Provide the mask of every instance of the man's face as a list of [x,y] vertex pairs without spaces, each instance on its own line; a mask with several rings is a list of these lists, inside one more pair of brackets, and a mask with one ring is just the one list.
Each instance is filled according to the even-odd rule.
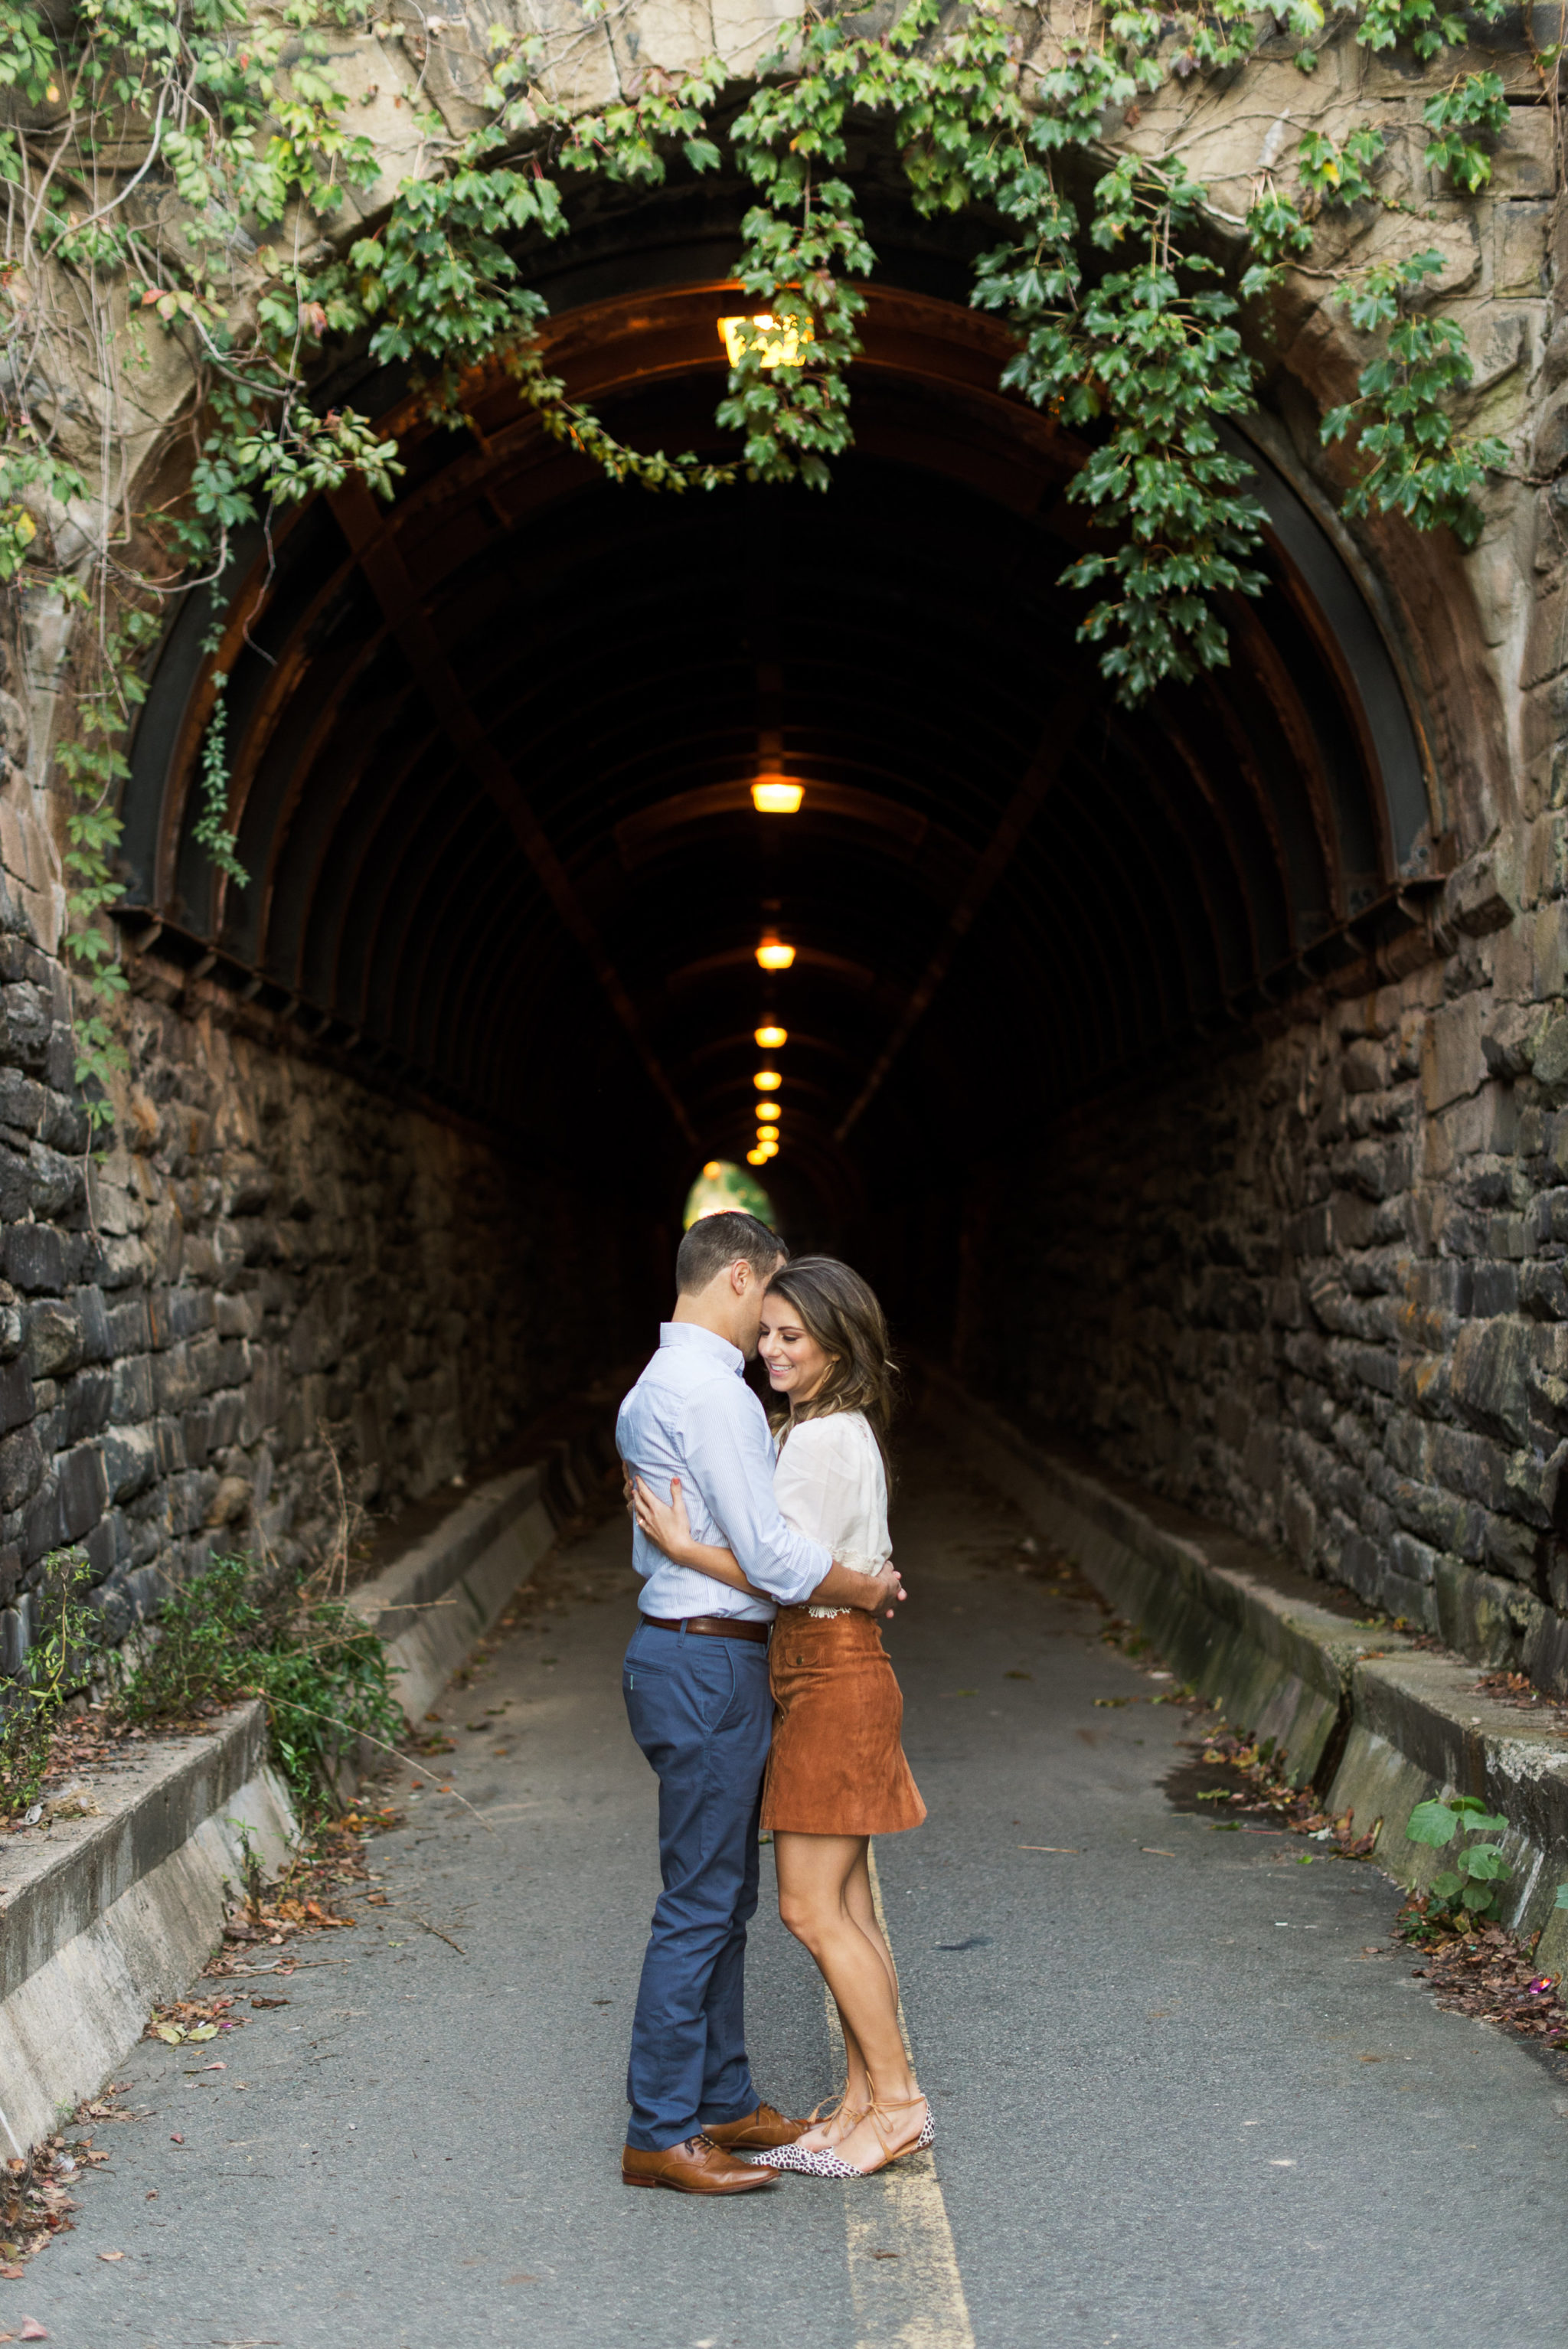
[[787,1259],[781,1254],[765,1275],[760,1275],[751,1267],[744,1262],[736,1268],[748,1274],[747,1285],[738,1297],[738,1332],[737,1342],[748,1361],[756,1358],[758,1347],[763,1305],[772,1276]]

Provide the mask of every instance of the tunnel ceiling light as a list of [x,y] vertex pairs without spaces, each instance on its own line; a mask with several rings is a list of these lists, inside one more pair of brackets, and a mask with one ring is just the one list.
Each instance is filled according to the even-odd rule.
[[766,1163],[770,1154],[763,1147],[757,1147],[746,1154],[748,1163],[754,1165],[759,1165]]
[[799,811],[803,798],[803,786],[781,776],[758,777],[751,785],[751,799],[758,812],[767,814],[793,814]]
[[755,952],[758,964],[766,971],[779,971],[790,968],[796,957],[796,947],[781,941],[777,932],[769,930],[763,936]]
[[758,1152],[764,1160],[769,1159],[778,1154],[779,1144],[776,1140],[757,1144]]
[[760,1026],[755,1030],[754,1040],[759,1050],[771,1050],[782,1048],[788,1042],[788,1031],[782,1027],[771,1024]]
[[769,1069],[764,1069],[756,1072],[754,1079],[754,1087],[759,1092],[774,1092],[781,1088],[782,1079],[780,1071]]
[[761,1122],[758,1124],[757,1136],[758,1141],[779,1140],[779,1128],[777,1122],[769,1120]]
[[801,346],[814,342],[814,331],[811,320],[776,319],[771,313],[748,316],[728,316],[718,319],[718,330],[731,367],[737,367],[749,349],[759,347],[760,365],[765,369],[802,364]]

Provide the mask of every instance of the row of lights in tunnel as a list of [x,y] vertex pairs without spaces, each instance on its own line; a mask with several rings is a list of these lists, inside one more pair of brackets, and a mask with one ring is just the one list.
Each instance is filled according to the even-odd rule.
[[[761,365],[767,368],[799,361],[799,342],[813,339],[810,322],[800,329],[765,314],[752,318],[727,317],[718,320],[719,331],[731,366],[737,365],[746,349],[761,342]],[[748,1164],[759,1169],[779,1154],[781,1134],[783,1071],[770,1062],[754,1072],[756,1141],[747,1154]],[[755,812],[763,816],[793,815],[800,811],[805,786],[782,773],[759,772],[749,788]],[[786,942],[775,928],[766,928],[755,950],[756,963],[769,978],[790,968],[796,958],[796,947]],[[789,1030],[776,1021],[769,1007],[753,1034],[758,1050],[770,1056],[779,1053],[789,1041]],[[720,1171],[716,1162],[703,1171],[711,1177]]]
[[[782,1071],[770,1064],[756,1071],[753,1078],[757,1127],[755,1147],[746,1154],[749,1164],[759,1167],[779,1154],[780,1136]],[[804,799],[803,786],[782,775],[760,774],[751,786],[752,803],[760,815],[782,815],[798,813]],[[767,929],[755,950],[756,964],[769,977],[792,968],[797,948],[783,940],[776,929]],[[760,1051],[775,1055],[788,1043],[788,1030],[775,1021],[769,1013],[754,1030],[754,1040]]]

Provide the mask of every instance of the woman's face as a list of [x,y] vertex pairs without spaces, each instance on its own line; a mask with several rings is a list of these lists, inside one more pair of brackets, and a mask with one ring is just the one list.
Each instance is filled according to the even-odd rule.
[[769,1291],[763,1301],[758,1349],[774,1392],[788,1397],[793,1406],[810,1401],[820,1389],[834,1360],[806,1330],[789,1303],[776,1292]]

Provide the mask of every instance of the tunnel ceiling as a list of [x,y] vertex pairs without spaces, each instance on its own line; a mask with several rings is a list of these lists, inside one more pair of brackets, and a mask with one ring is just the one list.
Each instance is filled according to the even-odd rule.
[[[681,1155],[739,1154],[752,1140],[753,1027],[769,1010],[787,1027],[781,1168],[831,1191],[871,1123],[940,1154],[1026,1132],[1085,1090],[1364,955],[1405,918],[1395,901],[1428,853],[1421,757],[1382,638],[1345,562],[1295,492],[1263,463],[1272,585],[1261,603],[1232,606],[1232,666],[1132,715],[1113,705],[1076,632],[1083,605],[1053,584],[1085,539],[1066,490],[1083,447],[995,387],[1007,346],[995,327],[929,287],[877,292],[854,384],[856,445],[827,494],[754,487],[670,497],[612,484],[544,435],[502,378],[475,389],[471,435],[413,426],[393,508],[356,487],[309,505],[273,543],[241,554],[225,649],[232,816],[249,885],[226,885],[195,841],[207,601],[194,598],[168,637],[138,737],[126,804],[127,928],[427,1095],[513,1132],[678,1138]],[[727,453],[711,421],[725,374],[716,320],[738,303],[721,275],[627,288],[600,254],[555,291],[552,362],[638,445]],[[798,814],[758,816],[748,789],[763,771],[805,786]],[[765,929],[797,947],[794,968],[769,982],[753,956]],[[666,277],[706,258],[665,252]]]

